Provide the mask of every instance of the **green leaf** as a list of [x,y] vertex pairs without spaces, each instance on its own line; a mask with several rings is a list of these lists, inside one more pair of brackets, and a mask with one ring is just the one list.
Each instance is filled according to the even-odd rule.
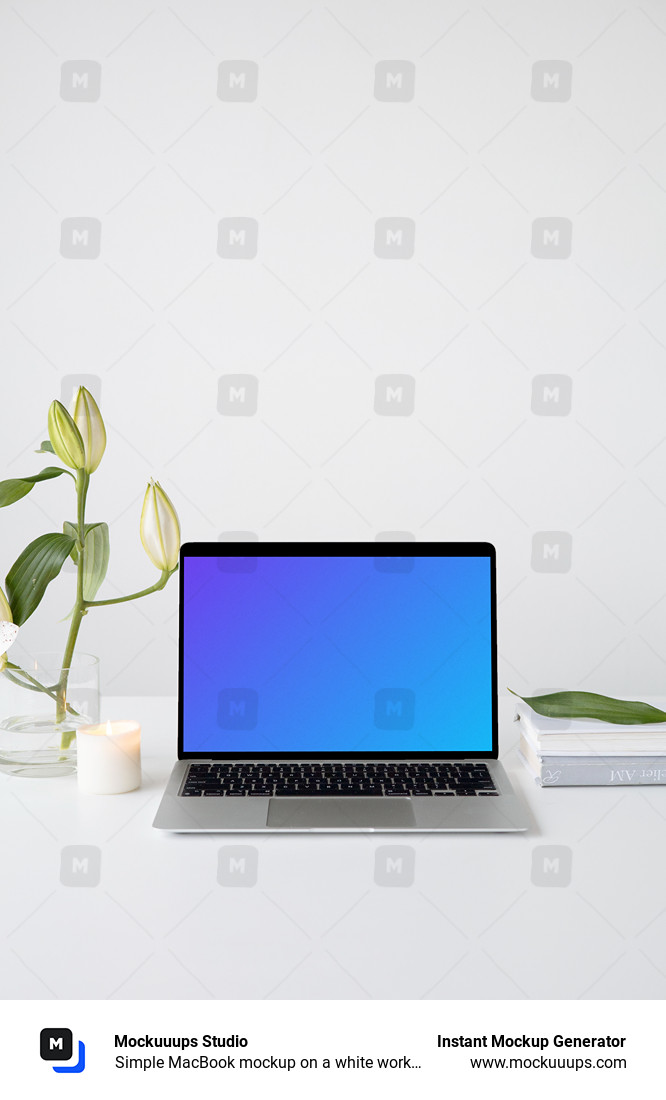
[[[75,540],[75,544],[70,555],[72,561],[76,564],[78,561],[78,550],[77,546],[78,538],[78,525],[65,520],[63,524],[63,530],[65,534]],[[96,527],[100,526],[100,523],[86,524],[84,526],[86,540],[90,531]]]
[[23,625],[39,605],[48,585],[59,573],[64,562],[72,550],[73,540],[64,534],[50,533],[38,537],[25,548],[11,568],[6,578],[6,592],[12,611],[13,620],[17,626]]
[[567,718],[596,719],[609,723],[636,725],[662,722],[666,722],[666,713],[643,701],[628,701],[582,691],[566,691],[531,697],[523,697],[509,689],[511,693],[518,696],[540,715],[553,718]]
[[34,452],[36,453],[47,453],[56,454],[50,440],[44,440],[41,444],[39,449]]
[[93,526],[86,536],[85,547],[85,569],[83,594],[86,601],[93,600],[105,578],[108,569],[110,553],[109,529],[107,523],[100,523]]
[[[85,560],[83,594],[84,600],[93,600],[106,576],[109,562],[110,549],[108,524],[101,522],[85,525]],[[78,536],[78,528],[70,522],[65,522],[63,528],[65,535],[76,540]],[[78,563],[78,550],[75,543],[70,556],[74,562]]]
[[0,507],[7,506],[17,501],[28,494],[36,483],[55,478],[68,471],[58,467],[47,467],[38,474],[23,478],[11,479],[0,482]]

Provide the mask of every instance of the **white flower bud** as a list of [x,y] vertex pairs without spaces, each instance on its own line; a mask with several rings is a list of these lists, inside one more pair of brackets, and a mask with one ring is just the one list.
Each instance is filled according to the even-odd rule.
[[178,565],[180,544],[180,527],[177,514],[171,501],[159,484],[151,479],[146,490],[141,514],[140,529],[141,540],[145,550],[152,563],[162,572],[172,571]]

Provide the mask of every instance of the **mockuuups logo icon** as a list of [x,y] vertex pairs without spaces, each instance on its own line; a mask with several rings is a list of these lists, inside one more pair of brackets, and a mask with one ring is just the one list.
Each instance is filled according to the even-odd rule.
[[64,846],[61,852],[60,873],[60,881],[62,885],[69,887],[86,887],[91,888],[99,885],[101,873],[101,851],[97,846],[83,845]]
[[61,70],[60,95],[64,101],[73,102],[95,102],[100,98],[101,76],[101,63],[91,60],[70,60],[62,63]]
[[408,375],[391,374],[377,376],[375,383],[374,410],[376,414],[384,416],[411,416],[414,411],[415,401],[415,379]]
[[533,534],[531,563],[532,569],[537,572],[548,573],[565,573],[571,569],[572,555],[572,537],[569,532],[559,531],[540,531]]
[[374,95],[377,100],[387,102],[408,102],[413,99],[415,86],[415,66],[413,62],[406,60],[387,60],[378,62],[375,67]]
[[256,728],[258,719],[258,694],[254,689],[239,687],[238,688],[222,689],[218,696],[218,723],[221,728],[233,730],[251,730]]
[[389,217],[378,219],[375,224],[375,233],[374,252],[377,257],[385,259],[409,259],[414,255],[415,239],[415,223],[413,219],[402,217]]
[[91,260],[99,258],[101,243],[101,223],[98,218],[88,217],[73,217],[62,219],[61,228],[60,253],[62,257],[69,259]]
[[374,561],[374,567],[378,572],[387,573],[411,573],[414,568],[414,558],[409,556],[390,556],[375,556]]
[[253,259],[257,256],[258,242],[258,224],[255,219],[244,217],[231,217],[221,219],[218,224],[218,233],[217,252],[220,257],[228,259]]
[[61,380],[61,401],[68,409],[80,385],[84,386],[92,395],[97,404],[101,404],[101,398],[102,384],[100,376],[89,374],[69,374],[63,376]]
[[409,688],[382,688],[375,693],[374,721],[376,728],[386,730],[405,730],[412,729],[414,724],[415,700],[415,693]]
[[219,379],[218,392],[218,412],[225,416],[252,416],[256,414],[258,405],[258,378],[253,375],[240,374],[238,375],[224,375]]
[[570,413],[572,401],[572,380],[570,376],[558,374],[546,374],[534,376],[532,384],[532,413],[543,416],[565,416]]
[[384,887],[411,887],[414,882],[415,860],[415,850],[408,846],[390,845],[377,848],[375,854],[375,869],[374,880],[376,885]]
[[558,217],[542,217],[534,220],[532,224],[532,237],[531,252],[534,257],[542,259],[566,259],[570,257],[572,248],[572,223],[568,218]]
[[[45,1028],[40,1031],[40,1059],[50,1062],[70,1062],[73,1055],[73,1038],[72,1031],[67,1028]],[[65,1065],[51,1066],[56,1073],[81,1073],[85,1068],[85,1047],[83,1042],[78,1040],[77,1059],[75,1065]]]
[[569,847],[561,845],[543,845],[534,848],[532,854],[531,881],[533,885],[541,887],[567,887],[571,884],[572,864],[572,851]]
[[230,102],[252,102],[257,99],[258,81],[258,64],[251,60],[225,60],[218,66],[218,98],[223,101]]
[[221,847],[218,854],[218,869],[217,880],[219,885],[230,887],[253,887],[257,884],[258,861],[258,851],[255,847],[248,845],[233,845]]
[[562,60],[540,60],[533,63],[532,71],[531,96],[535,101],[548,102],[565,102],[570,99],[572,86],[572,66],[570,62]]
[[[235,554],[230,550],[229,556],[217,557],[218,570],[225,573],[231,572],[236,573],[251,573],[256,571],[258,560],[256,556],[240,556]],[[238,530],[221,532],[218,536],[218,542],[231,543],[258,543],[258,536],[255,532]]]

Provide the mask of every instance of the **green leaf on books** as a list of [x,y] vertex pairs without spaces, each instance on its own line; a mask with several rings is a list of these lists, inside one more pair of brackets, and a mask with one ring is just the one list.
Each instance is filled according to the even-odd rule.
[[567,718],[596,719],[609,723],[632,725],[666,722],[666,712],[641,701],[629,701],[583,691],[566,691],[525,698],[509,688],[510,692],[520,698],[539,714],[551,718]]

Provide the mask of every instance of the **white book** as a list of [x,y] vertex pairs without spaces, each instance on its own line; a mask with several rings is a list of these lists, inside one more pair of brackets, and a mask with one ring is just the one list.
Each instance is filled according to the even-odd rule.
[[567,744],[565,748],[553,748],[552,743],[537,739],[520,720],[519,724],[520,738],[520,750],[525,758],[531,761],[539,760],[545,764],[551,764],[555,762],[576,762],[580,765],[602,760],[639,760],[662,759],[666,767],[666,749],[654,748],[637,750],[632,742],[630,746],[631,751],[617,745],[602,751],[596,741],[591,750],[584,744]]
[[544,787],[559,786],[643,786],[666,785],[666,755],[643,755],[627,757],[620,754],[583,756],[552,755],[548,756],[538,755],[524,733],[520,739],[519,753],[537,783]]
[[527,704],[521,701],[516,706],[516,718],[521,724],[521,730],[532,742],[540,755],[556,754],[577,755],[652,755],[666,752],[666,723],[622,725],[590,719],[573,719],[549,718],[538,714]]

